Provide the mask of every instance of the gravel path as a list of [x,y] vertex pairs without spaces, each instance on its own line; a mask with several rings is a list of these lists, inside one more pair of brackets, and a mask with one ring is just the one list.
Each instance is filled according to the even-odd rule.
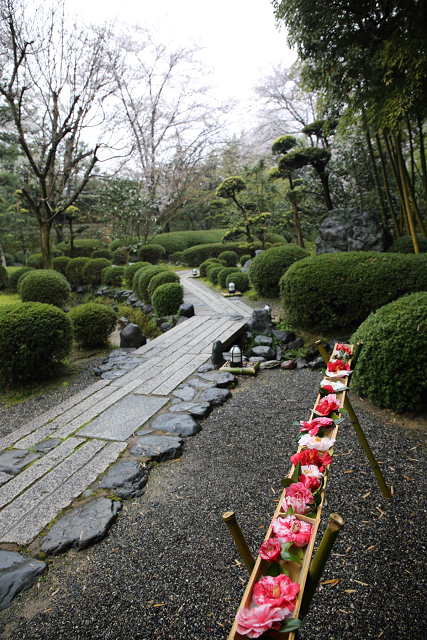
[[[204,422],[202,432],[188,440],[181,460],[163,463],[152,470],[144,497],[126,502],[124,510],[105,541],[79,554],[72,552],[52,560],[47,577],[0,615],[0,636],[15,639],[116,639],[125,640],[226,639],[248,577],[221,517],[224,511],[234,509],[254,555],[262,541],[281,492],[280,481],[290,469],[289,455],[295,452],[293,420],[307,418],[315,400],[320,374],[313,371],[263,371],[254,379],[241,379],[232,399]],[[327,489],[327,504],[323,514],[338,512],[346,521],[322,580],[339,578],[337,586],[320,586],[299,637],[312,640],[364,639],[421,639],[427,636],[426,605],[426,522],[425,495],[427,482],[423,472],[426,450],[421,437],[357,412],[389,484],[394,485],[395,495],[391,501],[384,500],[352,428],[341,425]]]

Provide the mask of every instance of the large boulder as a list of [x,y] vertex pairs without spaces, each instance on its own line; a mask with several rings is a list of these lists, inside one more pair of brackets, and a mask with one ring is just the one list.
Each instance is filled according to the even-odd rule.
[[248,330],[252,332],[261,333],[265,335],[271,335],[274,328],[269,311],[265,309],[254,309],[252,317],[248,320],[247,324]]
[[146,344],[146,338],[139,326],[133,323],[129,323],[120,333],[120,347],[123,348],[138,348]]
[[329,212],[328,216],[322,223],[319,229],[319,235],[316,241],[316,254],[355,251],[372,251],[381,252],[385,251],[390,243],[388,234],[381,221],[372,215],[352,208],[347,209],[335,209]]

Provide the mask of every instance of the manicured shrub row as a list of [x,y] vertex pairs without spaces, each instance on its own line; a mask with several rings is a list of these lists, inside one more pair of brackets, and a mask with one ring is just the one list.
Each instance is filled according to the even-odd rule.
[[148,292],[148,288],[151,278],[160,273],[167,270],[163,267],[159,266],[153,266],[149,267],[146,267],[139,276],[137,287],[138,297],[140,300],[146,303],[150,303],[151,299]]
[[220,260],[217,258],[209,258],[199,265],[199,272],[201,277],[206,277],[208,268],[214,265],[222,266],[226,266],[225,262]]
[[[11,273],[9,276],[8,286],[11,291],[17,291],[20,278],[30,271],[35,270],[31,267],[23,267]],[[1,274],[1,269],[0,273]]]
[[73,284],[83,284],[83,270],[90,258],[86,257],[78,257],[70,260],[66,267],[66,272],[65,274],[69,282]]
[[222,271],[224,267],[221,265],[214,265],[210,267],[208,267],[207,272],[207,276],[209,280],[212,284],[217,284],[218,274]]
[[104,258],[110,261],[114,260],[113,259],[113,252],[108,249],[101,248],[103,249],[97,249],[93,251],[92,252],[90,256],[91,259]]
[[52,261],[53,269],[66,276],[66,269],[67,265],[71,259],[67,256],[59,256],[61,257],[54,258]]
[[111,262],[104,258],[97,258],[95,259],[91,259],[84,265],[82,273],[83,279],[84,284],[92,285],[93,286],[101,284],[101,275],[103,270],[108,267],[111,267]]
[[183,302],[184,296],[184,291],[182,285],[175,283],[167,283],[159,286],[153,293],[152,300],[153,309],[158,317],[176,314],[178,311],[180,306]]
[[[387,252],[393,253],[414,254],[414,247],[412,239],[410,236],[404,236],[399,238],[388,248]],[[427,253],[427,240],[420,236],[417,237],[419,248],[420,253]]]
[[22,302],[38,302],[59,307],[63,307],[69,298],[71,292],[71,288],[65,277],[60,273],[53,270],[33,270],[26,273],[24,277],[20,279],[19,291]]
[[224,251],[218,256],[219,260],[224,261],[226,267],[237,267],[238,259],[239,259],[237,253],[233,251]]
[[[228,244],[217,243],[198,245],[185,250],[184,255],[185,262],[191,267],[196,267],[203,262],[212,257],[219,257],[220,254],[227,250],[234,251],[239,256],[248,252],[246,247],[241,248],[242,243],[235,242],[237,243],[226,243]],[[256,249],[261,249],[261,243],[258,242],[254,243]]]
[[101,273],[101,284],[116,287],[118,288],[121,287],[124,274],[124,267],[116,266],[114,267],[110,266],[103,269]]
[[202,230],[194,231],[185,231],[165,233],[157,235],[153,240],[153,242],[164,247],[167,256],[177,252],[181,252],[190,247],[201,244],[220,243],[226,230],[220,229],[214,229],[207,231]]
[[280,291],[279,282],[281,277],[293,263],[309,256],[305,250],[294,244],[288,244],[281,247],[273,247],[261,253],[252,260],[249,271],[249,278],[256,291],[260,296],[271,297],[273,298],[279,296]]
[[240,263],[243,267],[247,261],[251,259],[251,255],[249,254],[245,254],[240,257]]
[[126,263],[126,253],[124,250],[120,249],[116,249],[113,253],[113,262],[117,265],[125,265]]
[[152,243],[154,244],[150,244],[144,245],[138,250],[138,256],[141,261],[146,261],[154,265],[155,264],[166,257],[166,252],[162,245]]
[[182,251],[180,251],[173,253],[172,258],[172,259],[174,263],[179,262],[183,263],[184,261],[184,255]]
[[242,273],[241,271],[237,271],[229,274],[226,278],[226,287],[228,290],[228,286],[232,281],[235,285],[236,291],[243,293],[250,288],[250,281],[247,273]]
[[342,328],[359,324],[374,310],[408,293],[427,290],[427,254],[407,255],[369,252],[330,253],[303,259],[292,265],[281,278],[280,287],[283,304],[288,308],[289,321],[297,327],[318,328],[324,331],[334,328]]
[[28,302],[18,305],[8,305],[0,306],[0,377],[3,383],[12,384],[21,383],[31,380],[47,377],[53,373],[57,365],[67,357],[71,351],[73,334],[71,321],[67,314],[53,305],[48,305],[37,302]]
[[75,339],[82,347],[93,347],[102,346],[106,341],[111,332],[114,330],[117,320],[117,315],[111,307],[97,303],[88,303],[72,308],[68,314],[72,323]]
[[174,272],[170,271],[163,271],[152,277],[150,281],[147,290],[151,300],[155,290],[160,286],[167,283],[179,283],[179,277]]
[[223,267],[219,272],[217,276],[217,283],[221,288],[225,288],[226,286],[226,280],[228,275],[231,274],[237,273],[241,273],[239,269],[236,267]]
[[367,395],[376,404],[400,413],[410,410],[418,410],[427,406],[427,377],[425,373],[425,356],[427,352],[427,292],[419,292],[401,298],[382,307],[368,317],[359,327],[351,339],[351,343],[364,342],[352,380],[359,394]]
[[[34,253],[27,261],[27,266],[37,269],[44,269],[43,264],[42,253]],[[65,255],[62,251],[58,249],[59,245],[56,247],[52,247],[52,255],[53,259]]]
[[125,267],[124,275],[127,288],[133,288],[133,280],[135,275],[137,271],[144,267],[150,266],[150,263],[146,262],[137,262]]
[[[90,258],[93,251],[97,249],[101,249],[105,248],[101,240],[95,239],[75,239],[73,245],[74,243],[74,258],[81,257],[86,257]],[[61,251],[65,255],[71,257],[71,246],[69,242],[63,242],[58,244],[56,248]]]

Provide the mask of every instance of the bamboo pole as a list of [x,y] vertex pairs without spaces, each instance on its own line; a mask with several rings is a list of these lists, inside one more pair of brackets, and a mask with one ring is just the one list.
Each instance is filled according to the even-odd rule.
[[224,522],[227,526],[233,538],[238,551],[248,571],[249,575],[251,575],[255,565],[255,561],[250,550],[246,540],[237,521],[235,513],[231,511],[225,512],[222,517]]
[[407,186],[407,182],[405,172],[404,162],[400,145],[400,140],[396,138],[396,147],[399,166],[399,169],[405,205],[407,218],[414,247],[415,254],[419,253],[418,239],[417,238],[415,227],[412,215],[408,191]]
[[[419,112],[417,114],[417,121],[420,139],[420,157],[423,177],[425,196],[427,202],[427,171],[426,156],[425,152],[424,143],[423,124]],[[427,222],[427,215],[426,217],[426,224]]]
[[394,156],[393,150],[389,139],[387,134],[383,133],[386,146],[395,182],[398,192],[400,204],[400,227],[401,235],[403,235],[403,224],[405,227],[406,232],[409,236],[410,233],[406,213],[403,194],[401,181],[398,170],[397,160]]
[[381,164],[383,179],[388,205],[394,226],[396,233],[397,237],[400,237],[400,232],[393,205],[391,198],[389,183],[387,177],[386,164],[383,152],[381,145],[381,141],[377,132],[375,137]]
[[365,131],[371,165],[374,181],[376,189],[381,212],[382,220],[384,226],[387,227],[387,220],[383,197],[379,178],[375,161],[375,158],[372,146],[370,132],[368,128],[365,123],[366,128]]
[[309,569],[305,585],[299,616],[302,620],[306,616],[309,611],[310,605],[320,580],[329,557],[338,535],[344,523],[343,518],[339,515],[334,513],[329,516],[328,524],[322,539]]

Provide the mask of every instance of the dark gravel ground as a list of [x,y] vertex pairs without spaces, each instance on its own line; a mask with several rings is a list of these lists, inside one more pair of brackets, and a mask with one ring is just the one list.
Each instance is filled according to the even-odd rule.
[[[202,432],[187,441],[182,459],[160,464],[151,473],[145,496],[127,502],[121,515],[104,542],[78,554],[72,552],[51,562],[49,572],[39,586],[22,596],[0,616],[0,633],[5,639],[122,639],[226,639],[248,578],[221,516],[227,509],[235,511],[254,555],[263,539],[281,491],[280,479],[290,470],[289,456],[295,452],[293,420],[307,418],[315,400],[320,374],[315,372],[270,370],[240,381],[230,401],[204,421]],[[346,521],[322,579],[339,578],[337,586],[320,585],[299,638],[325,640],[382,638],[386,640],[426,638],[426,518],[425,501],[426,479],[422,468],[427,454],[422,436],[357,411],[389,484],[394,485],[395,495],[389,502],[383,498],[351,426],[341,425],[328,485],[324,521],[329,513],[338,512]]]

